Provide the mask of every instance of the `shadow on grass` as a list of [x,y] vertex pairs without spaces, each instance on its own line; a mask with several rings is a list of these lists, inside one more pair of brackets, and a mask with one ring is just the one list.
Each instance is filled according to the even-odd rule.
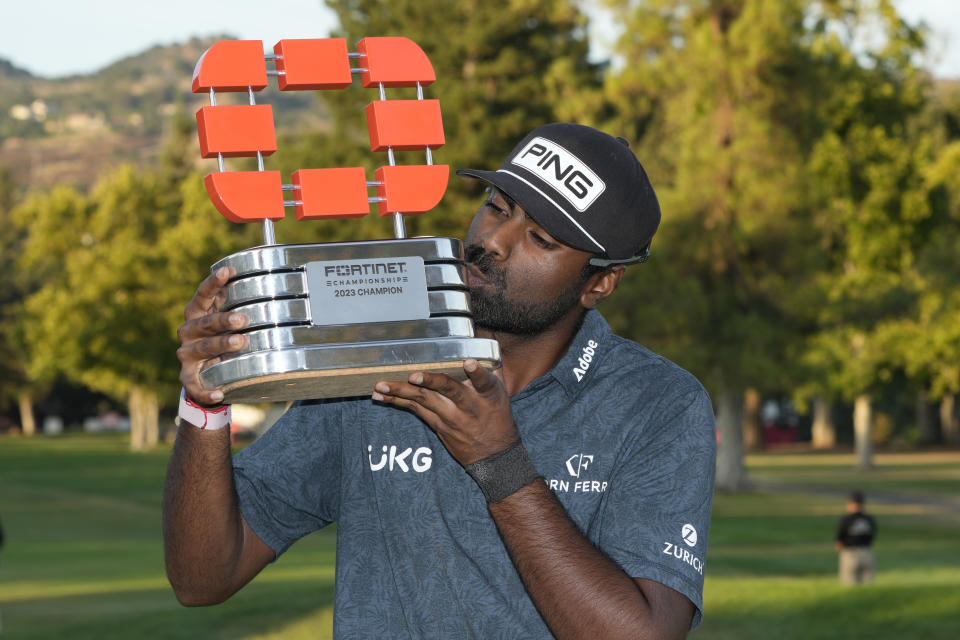
[[[209,607],[185,608],[178,603],[170,589],[152,589],[36,599],[5,604],[2,610],[4,640],[68,638],[72,640],[135,639],[192,639],[199,638],[232,639],[267,633],[284,627],[303,617],[333,606],[333,582],[320,584],[314,579],[254,582],[222,604]],[[329,636],[329,629],[318,629],[314,637]]]

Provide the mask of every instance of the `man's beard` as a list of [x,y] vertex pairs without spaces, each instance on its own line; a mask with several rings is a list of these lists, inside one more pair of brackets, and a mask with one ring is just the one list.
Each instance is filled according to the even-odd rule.
[[575,283],[551,300],[542,302],[527,302],[508,299],[506,292],[506,275],[501,266],[481,247],[474,245],[466,248],[466,261],[473,264],[489,283],[493,291],[470,289],[471,307],[475,326],[493,332],[502,332],[524,336],[536,335],[553,326],[579,303],[582,282]]

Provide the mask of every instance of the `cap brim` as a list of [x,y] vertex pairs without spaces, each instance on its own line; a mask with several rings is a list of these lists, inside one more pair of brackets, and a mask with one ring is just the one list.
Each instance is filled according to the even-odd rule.
[[468,169],[460,169],[455,172],[458,176],[478,179],[495,186],[521,206],[525,212],[529,215],[553,237],[563,243],[576,249],[599,254],[605,253],[605,248],[587,235],[585,231],[568,218],[564,212],[540,191],[524,180],[509,172],[502,170],[495,171]]

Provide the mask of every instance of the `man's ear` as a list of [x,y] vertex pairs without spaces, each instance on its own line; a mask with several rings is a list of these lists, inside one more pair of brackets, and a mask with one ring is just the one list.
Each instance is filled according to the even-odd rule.
[[625,270],[624,265],[612,265],[608,269],[592,275],[585,284],[583,292],[580,300],[583,307],[588,309],[593,308],[613,293],[619,284]]

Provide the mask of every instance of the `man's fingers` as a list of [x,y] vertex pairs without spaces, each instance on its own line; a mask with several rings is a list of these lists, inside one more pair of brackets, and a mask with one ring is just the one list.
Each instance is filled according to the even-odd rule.
[[183,385],[189,397],[196,403],[202,406],[211,406],[220,404],[224,398],[224,394],[219,388],[209,389],[205,389],[198,383],[189,385],[185,384]]
[[181,344],[177,351],[177,356],[181,363],[180,381],[190,397],[200,405],[217,405],[225,398],[221,389],[204,389],[200,379],[200,372],[207,366],[220,360],[223,355],[245,349],[250,342],[246,336],[234,333],[249,325],[249,319],[242,313],[217,311],[225,298],[225,285],[236,274],[233,268],[224,267],[211,274],[201,282],[184,311],[185,323],[178,328],[178,338]]
[[453,402],[459,405],[463,398],[464,388],[461,383],[444,374],[434,374],[423,372],[414,372],[407,378],[411,384],[421,388],[432,390],[448,398]]
[[[218,388],[206,388],[202,383],[200,377],[200,373],[203,368],[203,361],[196,360],[184,365],[181,369],[180,376],[180,381],[188,396],[196,403],[202,405],[215,405],[221,403],[225,394]],[[182,357],[179,349],[178,351],[178,357]],[[216,359],[207,361],[213,363]]]
[[179,360],[185,364],[192,361],[204,361],[224,354],[241,350],[247,346],[249,338],[240,334],[225,334],[194,340],[184,344],[177,351]]
[[[434,414],[446,414],[455,406],[452,400],[446,396],[431,389],[407,382],[387,381],[380,381],[374,387],[375,391],[385,396],[397,397],[424,407]],[[416,374],[411,374],[411,379]]]
[[180,380],[187,392],[194,401],[202,405],[214,405],[219,403],[224,399],[221,390],[204,388],[200,381],[200,372],[206,367],[219,361],[224,354],[241,350],[248,346],[248,338],[240,334],[225,334],[193,340],[183,343],[177,351],[177,356],[181,363]]
[[471,358],[464,361],[463,367],[468,378],[477,392],[481,394],[485,394],[497,388],[499,381],[495,375],[486,369],[480,366],[476,360]]
[[228,281],[235,273],[235,269],[228,267],[222,267],[201,282],[194,296],[185,308],[185,319],[188,321],[204,315],[217,308],[218,296]]
[[[432,429],[436,430],[440,420],[436,413],[432,411],[419,402],[385,392],[374,391],[372,395],[373,400],[390,404],[409,410],[426,422]],[[377,387],[381,388],[382,383],[378,383]]]
[[238,312],[222,312],[202,315],[188,321],[181,326],[178,332],[179,339],[183,343],[242,329],[248,325],[249,319],[246,315]]

